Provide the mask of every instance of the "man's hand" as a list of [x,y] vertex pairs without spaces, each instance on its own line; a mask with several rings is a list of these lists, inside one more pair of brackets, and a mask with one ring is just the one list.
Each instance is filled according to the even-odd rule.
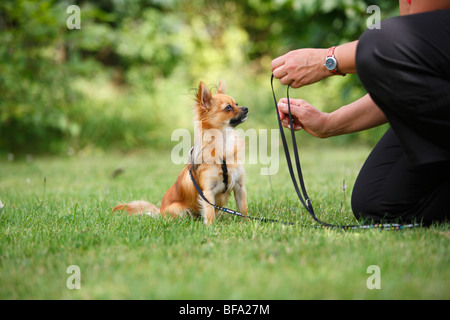
[[272,61],[271,66],[272,72],[275,78],[280,79],[281,84],[285,85],[289,85],[293,88],[297,88],[314,83],[332,75],[333,75],[324,65],[328,53],[328,49],[299,49],[291,51],[284,55],[277,58]]
[[[293,119],[293,130],[299,130],[303,129],[307,132],[312,135],[320,138],[324,138],[328,137],[329,114],[320,111],[304,100],[300,99],[290,99],[291,114]],[[287,98],[283,98],[279,100],[278,107],[283,127],[290,128],[289,121]]]

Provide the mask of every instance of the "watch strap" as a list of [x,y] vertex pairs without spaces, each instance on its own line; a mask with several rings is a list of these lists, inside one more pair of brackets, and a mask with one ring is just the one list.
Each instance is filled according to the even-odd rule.
[[[332,57],[336,60],[334,53],[336,48],[336,46],[332,46],[328,51],[327,58]],[[336,75],[340,75],[345,76],[346,74],[339,72],[338,68],[337,70],[337,65],[336,63],[336,68],[333,70],[331,70],[329,71]]]

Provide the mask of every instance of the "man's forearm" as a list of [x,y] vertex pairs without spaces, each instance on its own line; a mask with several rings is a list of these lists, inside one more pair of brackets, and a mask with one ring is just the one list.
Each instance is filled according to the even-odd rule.
[[348,73],[356,73],[356,65],[355,61],[357,44],[358,44],[358,40],[351,42],[337,46],[335,50],[335,56],[338,63],[337,67],[340,72],[345,74]]
[[366,95],[354,102],[344,106],[329,114],[327,125],[327,137],[356,132],[372,128],[383,124],[387,122],[387,120],[384,114],[367,93]]

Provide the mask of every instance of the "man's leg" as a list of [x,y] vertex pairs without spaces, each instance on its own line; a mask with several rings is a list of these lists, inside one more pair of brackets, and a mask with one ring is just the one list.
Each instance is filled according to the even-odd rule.
[[435,221],[443,221],[447,219],[450,196],[450,163],[437,163],[430,165],[415,165],[410,162],[393,131],[389,129],[371,153],[362,168],[355,183],[352,195],[352,208],[356,218],[360,220],[366,220],[391,222],[396,221],[406,223],[415,221],[429,224]]

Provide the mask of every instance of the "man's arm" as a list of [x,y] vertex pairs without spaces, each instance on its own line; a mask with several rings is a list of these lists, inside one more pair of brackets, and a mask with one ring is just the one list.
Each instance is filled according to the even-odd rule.
[[341,45],[337,46],[335,50],[335,56],[338,63],[337,67],[340,72],[345,74],[349,73],[352,74],[356,73],[356,51],[358,40],[351,42]]
[[368,93],[365,96],[351,103],[340,108],[329,114],[327,130],[328,137],[357,132],[365,130],[387,123],[387,120],[385,115],[372,99]]
[[[308,49],[300,49],[291,51],[284,55],[277,58],[272,61],[271,66],[272,72],[275,78],[280,79],[281,84],[288,85],[294,88],[298,88],[305,85],[311,84],[333,75],[324,65],[328,53],[328,49]],[[338,63],[337,68],[342,73],[356,73],[355,61],[356,49],[358,40],[338,46],[335,50],[335,56]]]
[[[290,99],[291,109],[291,113],[293,117],[294,130],[298,130],[303,129],[312,135],[321,138],[325,138],[345,134],[356,132],[372,128],[388,122],[384,114],[367,93],[366,95],[352,103],[345,105],[331,113],[326,113],[317,109],[304,100],[300,99]],[[289,127],[287,98],[284,98],[279,101],[278,105],[280,113],[280,118],[284,127]]]

